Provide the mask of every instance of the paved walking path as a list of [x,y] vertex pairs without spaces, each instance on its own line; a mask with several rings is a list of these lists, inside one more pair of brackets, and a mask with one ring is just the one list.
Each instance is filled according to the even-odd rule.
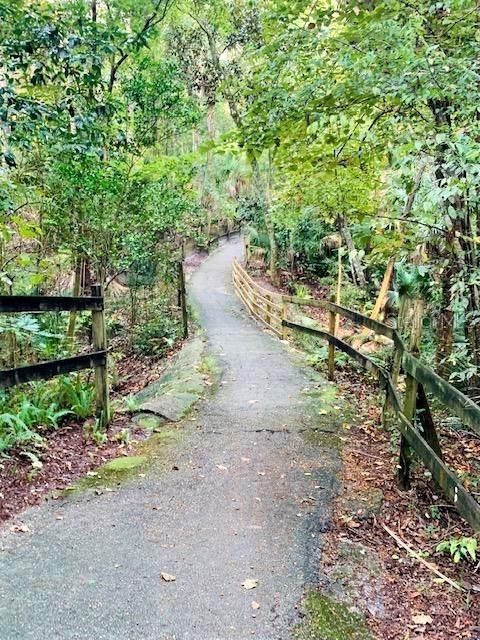
[[[249,317],[231,289],[230,274],[232,258],[242,252],[239,241],[224,245],[205,262],[191,280],[190,289],[206,333],[209,351],[217,358],[221,369],[218,391],[202,400],[196,413],[177,428],[182,436],[167,446],[160,460],[144,472],[101,494],[87,492],[63,502],[53,500],[21,514],[31,533],[10,533],[8,523],[0,536],[0,640],[206,640],[289,639],[297,619],[297,609],[306,590],[316,584],[323,533],[328,525],[329,507],[338,465],[336,451],[323,441],[313,443],[312,433],[318,419],[318,393],[327,395],[332,389],[324,383],[313,381],[284,344],[267,334]],[[241,586],[246,579],[259,580],[255,589],[247,590]],[[160,572],[176,575],[175,582],[164,582]],[[261,607],[252,609],[252,600]]]

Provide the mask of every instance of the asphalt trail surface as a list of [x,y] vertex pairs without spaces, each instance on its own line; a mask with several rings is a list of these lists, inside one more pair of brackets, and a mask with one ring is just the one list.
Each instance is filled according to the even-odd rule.
[[[30,533],[12,533],[8,522],[0,533],[0,640],[207,640],[292,639],[303,595],[318,582],[318,567],[324,533],[328,526],[332,494],[335,490],[338,461],[334,449],[305,437],[315,420],[307,392],[316,384],[289,348],[262,330],[247,314],[229,284],[233,256],[241,254],[242,246],[237,240],[218,249],[193,276],[189,288],[206,334],[210,354],[217,359],[221,371],[217,390],[200,402],[195,413],[178,426],[182,438],[162,452],[161,462],[105,492],[87,491],[65,501],[48,501],[21,514],[20,520],[28,525]],[[247,591],[241,584],[249,578],[259,582],[255,588]],[[177,577],[172,583],[162,580],[161,571]]]

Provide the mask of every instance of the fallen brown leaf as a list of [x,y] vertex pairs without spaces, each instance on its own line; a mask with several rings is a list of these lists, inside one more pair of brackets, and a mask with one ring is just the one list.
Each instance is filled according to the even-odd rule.
[[172,582],[176,580],[176,576],[169,574],[165,572],[161,572],[161,578],[166,582]]
[[30,532],[30,530],[28,526],[22,523],[18,523],[20,524],[15,524],[10,527],[10,531],[16,533],[26,533]]
[[412,621],[414,624],[421,625],[432,624],[433,620],[431,616],[430,616],[426,614],[420,613],[413,616],[412,617]]
[[256,588],[259,584],[259,580],[255,578],[250,578],[245,580],[242,584],[242,585],[246,590],[250,590]]

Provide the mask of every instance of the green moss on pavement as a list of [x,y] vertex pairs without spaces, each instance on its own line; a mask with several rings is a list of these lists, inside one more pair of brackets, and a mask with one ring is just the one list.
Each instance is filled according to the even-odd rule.
[[115,458],[105,464],[102,468],[103,471],[110,472],[120,472],[138,468],[139,467],[146,463],[147,459],[145,456],[125,456],[123,457]]
[[364,617],[360,614],[352,611],[344,604],[322,594],[314,592],[309,595],[305,602],[305,619],[297,628],[295,634],[296,640],[374,640],[366,627]]

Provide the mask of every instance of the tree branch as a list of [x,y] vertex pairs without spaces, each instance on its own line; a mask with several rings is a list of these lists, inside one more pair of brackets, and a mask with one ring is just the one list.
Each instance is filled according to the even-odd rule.
[[[114,86],[119,69],[123,65],[143,36],[145,36],[151,30],[164,20],[168,11],[168,10],[175,0],[158,0],[151,15],[146,19],[141,29],[136,35],[130,45],[130,50],[123,52],[118,60],[112,62],[108,86],[109,94],[113,91]],[[163,10],[160,10],[162,3],[164,3]],[[120,46],[118,50],[122,50]],[[123,43],[125,45],[127,41]]]

